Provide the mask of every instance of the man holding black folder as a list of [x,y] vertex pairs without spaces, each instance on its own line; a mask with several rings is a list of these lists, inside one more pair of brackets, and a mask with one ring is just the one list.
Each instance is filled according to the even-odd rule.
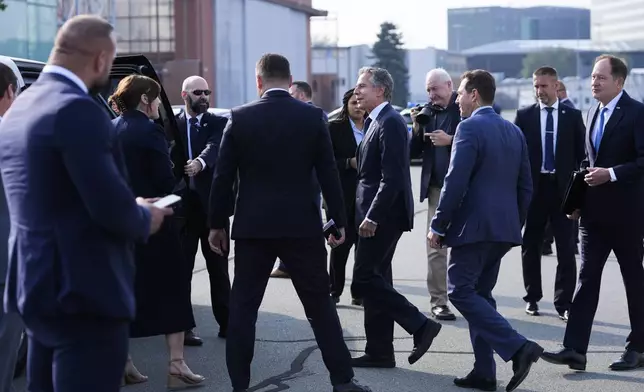
[[592,94],[600,103],[589,111],[585,141],[588,159],[582,164],[588,171],[584,178],[587,185],[584,194],[572,193],[567,201],[568,206],[579,207],[570,215],[571,220],[581,216],[582,263],[579,278],[579,285],[573,301],[561,351],[543,354],[543,359],[554,364],[566,365],[575,370],[586,370],[586,357],[592,326],[598,303],[603,268],[611,251],[615,253],[622,275],[626,294],[631,325],[631,332],[626,341],[626,348],[621,357],[610,365],[611,370],[630,370],[644,366],[644,268],[642,264],[644,256],[643,236],[644,188],[644,104],[632,99],[623,89],[628,70],[623,60],[609,54],[597,57],[592,74]]
[[560,102],[557,97],[558,79],[556,70],[551,67],[541,67],[533,73],[534,90],[539,102],[531,106],[518,110],[515,123],[524,133],[529,152],[534,193],[530,206],[523,236],[522,255],[523,275],[526,292],[526,313],[535,316],[539,315],[538,303],[542,298],[541,258],[547,223],[549,221],[556,241],[557,257],[558,262],[555,281],[554,305],[561,319],[566,321],[574,292],[576,281],[575,237],[576,233],[574,222],[568,219],[561,209],[563,197],[572,172],[578,169],[585,156],[584,145],[585,129],[581,112]]

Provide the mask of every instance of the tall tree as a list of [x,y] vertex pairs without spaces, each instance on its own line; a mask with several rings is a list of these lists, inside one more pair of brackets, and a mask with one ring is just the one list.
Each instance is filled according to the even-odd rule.
[[376,60],[374,66],[386,69],[390,72],[394,81],[394,87],[392,103],[406,108],[409,95],[409,89],[408,84],[409,80],[408,69],[406,63],[406,58],[407,52],[403,47],[402,34],[398,31],[397,26],[390,22],[385,22],[381,24],[377,42],[373,45],[372,50],[373,55],[372,59]]
[[525,56],[523,60],[523,68],[521,73],[524,78],[531,78],[534,71],[541,66],[547,66],[554,67],[560,77],[573,76],[577,75],[577,57],[575,52],[571,50],[560,48],[555,48],[531,53]]
[[6,5],[4,0],[0,0],[0,11],[2,11],[6,9]]

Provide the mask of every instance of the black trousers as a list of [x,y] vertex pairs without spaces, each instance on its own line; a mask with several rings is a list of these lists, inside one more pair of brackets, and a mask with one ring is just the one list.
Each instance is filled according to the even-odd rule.
[[27,371],[27,391],[32,392],[119,392],[128,353],[129,323],[123,320],[97,320],[68,317],[56,319],[25,319],[29,341]]
[[641,232],[632,227],[614,227],[598,225],[592,225],[586,226],[582,220],[581,235],[581,256],[582,262],[579,277],[578,287],[571,308],[564,338],[564,347],[574,349],[581,353],[586,353],[589,343],[593,323],[599,300],[602,273],[609,254],[613,251],[617,259],[621,272],[625,289],[631,328],[631,332],[626,340],[626,348],[642,353],[644,349],[644,271],[643,263],[644,251]]
[[[552,245],[554,241],[554,237],[552,229],[551,224],[548,222],[546,227],[544,239],[544,246],[550,246]],[[579,244],[579,224],[578,220],[574,222],[574,238],[575,244]]]
[[348,383],[354,375],[351,365],[351,356],[344,340],[342,330],[335,306],[329,294],[329,278],[326,266],[326,252],[324,237],[311,238],[271,239],[235,239],[235,275],[232,290],[229,328],[226,347],[226,356],[227,366],[233,389],[245,390],[249,387],[251,363],[254,355],[256,322],[258,313],[275,259],[280,258],[288,269],[293,284],[303,306],[321,352],[324,363],[329,371],[332,385]]
[[537,189],[530,206],[523,237],[522,258],[524,286],[527,294],[523,299],[527,302],[538,302],[543,298],[541,267],[542,251],[546,226],[549,220],[552,229],[556,245],[557,263],[555,282],[554,304],[556,309],[560,314],[569,309],[576,283],[576,265],[574,235],[574,222],[566,217],[561,211],[561,198],[556,179],[553,175],[543,174],[539,176]]
[[[346,266],[349,256],[351,248],[356,244],[357,236],[357,229],[355,223],[350,219],[345,229],[345,242],[337,247],[331,249],[329,263],[330,287],[331,295],[335,297],[340,297],[344,291],[346,272]],[[357,298],[353,290],[351,290],[352,298]],[[354,251],[354,255],[358,252]]]
[[410,334],[416,333],[429,320],[421,312],[393,287],[392,268],[392,261],[398,241],[403,232],[395,226],[386,223],[378,226],[374,237],[368,238],[359,237],[357,244],[355,265],[354,267],[352,289],[359,298],[363,299],[365,332],[367,340],[365,353],[375,357],[393,357],[394,353],[393,343],[394,321]]
[[230,294],[231,288],[229,273],[228,251],[221,256],[212,251],[208,242],[209,228],[207,224],[206,210],[203,206],[196,192],[190,191],[185,194],[184,205],[186,216],[186,221],[182,236],[182,244],[186,262],[190,264],[189,270],[193,271],[198,248],[200,243],[202,253],[204,257],[209,277],[212,311],[221,331],[226,332],[228,327]]

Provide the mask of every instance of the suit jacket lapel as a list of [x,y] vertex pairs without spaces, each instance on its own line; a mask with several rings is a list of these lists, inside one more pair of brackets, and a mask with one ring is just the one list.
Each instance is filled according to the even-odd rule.
[[185,147],[187,152],[187,117],[184,111],[179,116],[178,126],[181,139]]
[[600,152],[601,150],[601,146],[605,144],[612,134],[614,130],[621,120],[622,120],[624,113],[620,106],[622,99],[620,99],[609,118],[608,122],[605,123],[604,130],[600,143]]
[[540,167],[543,166],[543,157],[544,155],[541,128],[542,130],[541,117],[541,108],[539,104],[535,104],[534,107],[532,117],[533,115],[533,124],[536,124],[536,127],[534,129],[533,136],[535,139],[534,143],[538,146]]
[[556,159],[559,154],[560,147],[562,144],[562,140],[564,140],[564,137],[568,137],[569,130],[572,128],[568,123],[568,112],[566,111],[566,107],[560,100],[558,108],[558,116],[557,133],[555,151],[555,162],[558,160]]

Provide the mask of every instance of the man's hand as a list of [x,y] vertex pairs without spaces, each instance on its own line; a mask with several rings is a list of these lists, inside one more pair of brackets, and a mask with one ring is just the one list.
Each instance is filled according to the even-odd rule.
[[609,170],[605,168],[591,167],[593,168],[588,168],[589,173],[585,175],[585,179],[586,183],[590,186],[598,186],[610,181],[611,179]]
[[150,225],[150,235],[156,233],[160,228],[166,216],[170,216],[174,212],[172,208],[158,208],[152,204],[161,198],[146,199],[139,197],[136,200],[137,204],[145,208],[149,211],[151,216]]
[[430,230],[429,234],[428,232],[427,238],[429,242],[429,246],[434,249],[441,249],[442,247],[442,243],[443,237],[437,234]]
[[359,235],[364,238],[369,238],[374,236],[377,228],[377,224],[371,222],[365,219],[361,224],[359,227]]
[[436,146],[447,146],[452,144],[453,137],[446,133],[442,130],[436,130],[432,132],[424,134],[426,139],[428,139]]
[[221,256],[227,251],[228,247],[228,239],[225,230],[221,229],[211,229],[208,238],[211,250]]
[[567,216],[568,219],[573,220],[578,220],[580,216],[580,211],[581,210],[577,209],[573,211],[572,214],[568,215]]
[[339,228],[340,236],[341,237],[337,238],[333,235],[330,235],[327,241],[328,244],[333,248],[338,246],[345,242],[345,228]]
[[195,160],[188,160],[186,165],[184,168],[185,172],[189,177],[193,177],[200,172],[203,168],[202,164],[201,163],[198,159],[193,159]]
[[350,158],[349,163],[350,167],[354,169],[357,169],[357,160],[354,156],[354,158]]

